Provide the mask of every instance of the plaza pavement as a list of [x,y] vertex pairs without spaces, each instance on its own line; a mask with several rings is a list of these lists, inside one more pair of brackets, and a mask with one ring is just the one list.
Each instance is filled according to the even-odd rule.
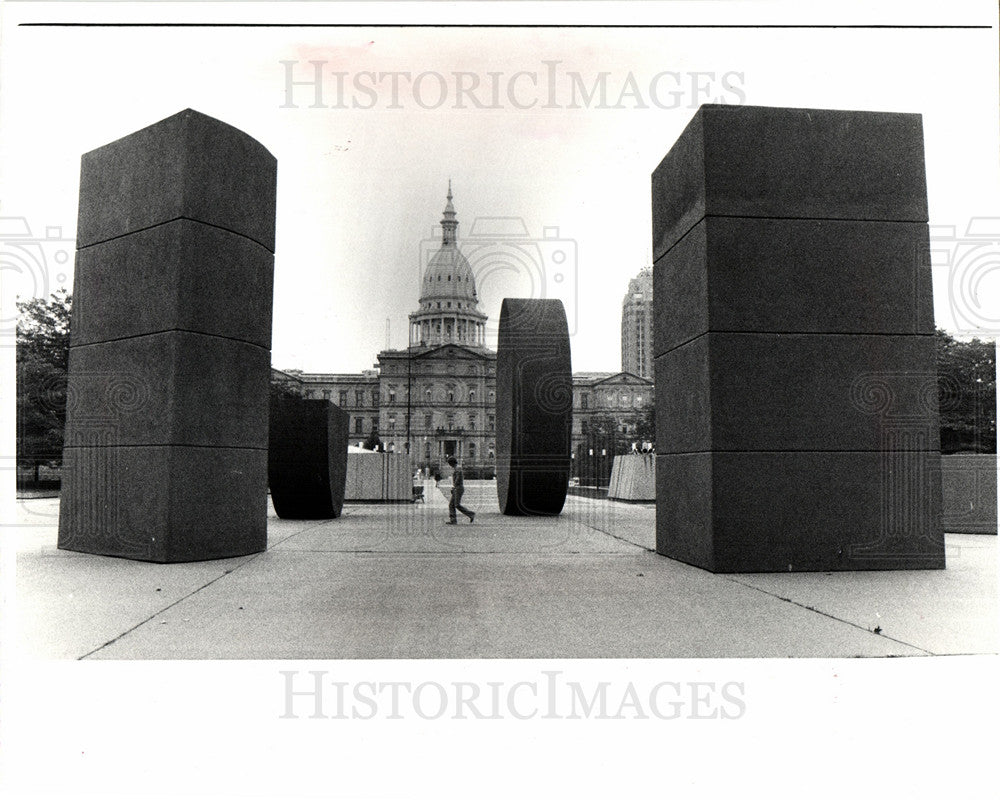
[[998,649],[996,535],[947,535],[947,570],[934,571],[714,575],[654,553],[655,505],[618,503],[570,496],[559,518],[511,518],[498,513],[494,483],[468,481],[464,503],[477,510],[476,522],[448,526],[445,493],[427,482],[425,504],[347,504],[339,520],[290,521],[268,516],[269,550],[257,555],[216,561],[161,565],[56,550],[58,498],[18,500],[19,526],[7,533],[4,546],[16,546],[16,643],[22,657],[46,659],[524,658],[833,657],[996,653]]

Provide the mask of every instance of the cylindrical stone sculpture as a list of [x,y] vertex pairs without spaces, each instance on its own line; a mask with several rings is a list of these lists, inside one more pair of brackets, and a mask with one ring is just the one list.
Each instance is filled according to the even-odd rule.
[[271,403],[268,463],[268,478],[272,503],[278,517],[292,519],[327,519],[339,517],[344,503],[347,459],[349,414],[327,400],[281,397]]
[[717,572],[944,568],[936,370],[921,116],[910,114],[703,105],[652,176],[657,457],[657,552]]
[[501,512],[510,515],[558,515],[564,506],[570,473],[572,394],[570,348],[566,315],[561,301],[506,298],[502,304],[499,328],[496,375],[496,462],[498,499]]
[[187,110],[84,155],[82,161],[58,546],[64,549],[160,562],[178,562],[243,555],[265,550],[268,417],[276,173],[276,160],[261,144],[233,127],[191,110]]

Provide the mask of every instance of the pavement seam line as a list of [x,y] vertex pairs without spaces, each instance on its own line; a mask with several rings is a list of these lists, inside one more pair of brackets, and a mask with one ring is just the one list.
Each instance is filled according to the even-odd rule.
[[[134,631],[151,621],[161,614],[201,591],[220,579],[243,566],[243,563],[235,567],[231,570],[227,570],[201,586],[166,606],[158,610],[145,619],[108,641],[91,651],[77,658],[77,660],[83,660],[105,648],[115,643]],[[257,558],[261,554],[257,554],[249,559],[247,563]]]
[[[295,537],[313,529],[321,526],[331,521],[330,519],[316,520],[314,524],[305,527],[298,531],[289,534],[283,538],[275,542],[273,545],[269,542],[266,550],[256,555],[261,555],[272,550],[275,547]],[[343,517],[343,511],[341,515]]]
[[[244,561],[227,570],[173,602],[155,612],[145,619],[94,649],[77,658],[76,660],[83,660],[124,638],[126,636],[154,619],[161,614],[193,596],[209,586],[266,554],[270,550],[270,546],[265,550],[249,557]],[[288,536],[281,540],[282,542],[313,528],[328,521],[324,520]]]
[[655,553],[656,552],[655,548],[649,548],[645,546],[603,530],[592,525],[584,521],[579,521],[581,525],[590,529],[608,536],[612,538],[632,545],[647,552]]
[[841,618],[816,608],[742,581],[728,575],[718,575],[726,580],[762,593],[806,610],[858,629],[870,634],[917,650],[926,655],[932,656],[937,654],[919,646],[881,633],[877,633],[855,622]]
[[[881,633],[877,633],[857,623],[844,619],[791,599],[739,580],[727,575],[718,575],[726,580],[754,590],[833,620],[856,628],[865,632],[919,651],[927,655],[935,655],[935,653],[913,644]],[[646,551],[656,553],[655,549],[651,549],[597,528],[584,522],[583,525],[611,537],[634,545]]]

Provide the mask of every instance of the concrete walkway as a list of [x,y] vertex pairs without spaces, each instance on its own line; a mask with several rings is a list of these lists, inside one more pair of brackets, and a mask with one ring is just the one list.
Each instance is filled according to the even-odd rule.
[[425,504],[347,504],[340,520],[299,522],[269,517],[269,549],[263,554],[219,561],[161,565],[58,551],[55,546],[59,499],[19,500],[19,526],[5,544],[17,544],[17,640],[23,656],[49,659],[507,658],[832,657],[994,653],[998,652],[996,536],[948,535],[946,571],[714,575],[654,553],[655,507],[570,497],[563,514],[557,519],[519,519],[499,515],[493,482],[468,482],[464,503],[478,511],[475,523],[448,526],[446,493],[427,483]]

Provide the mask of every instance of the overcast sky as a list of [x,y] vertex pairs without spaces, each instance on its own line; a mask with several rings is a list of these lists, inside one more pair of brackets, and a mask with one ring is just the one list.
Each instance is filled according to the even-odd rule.
[[[447,180],[452,179],[461,240],[478,276],[483,308],[495,321],[503,296],[544,296],[564,299],[573,331],[573,370],[617,370],[620,366],[620,304],[629,279],[649,261],[649,175],[702,102],[919,112],[924,118],[931,222],[964,232],[972,216],[998,216],[996,31],[984,30],[585,29],[213,28],[15,28],[17,20],[71,19],[31,3],[7,5],[2,56],[3,217],[24,217],[37,235],[57,226],[68,241],[75,236],[80,154],[190,106],[240,128],[261,141],[278,159],[277,233],[274,294],[273,357],[274,366],[319,371],[356,371],[370,367],[387,340],[394,347],[405,346],[407,314],[416,308],[419,278],[444,207]],[[908,9],[902,21],[990,24],[997,11],[987,3],[956,3],[946,18]],[[959,330],[969,321],[954,319],[947,266],[935,270],[937,324]],[[21,294],[72,283],[71,268],[50,258],[44,281],[19,279]],[[278,21],[296,18],[259,3],[240,18]],[[662,22],[688,21],[692,4],[676,3]],[[121,5],[105,13],[141,20],[146,10]],[[994,269],[978,287],[979,294],[998,287]],[[322,106],[316,106],[315,64],[320,61]],[[741,4],[774,9],[781,3]]]

